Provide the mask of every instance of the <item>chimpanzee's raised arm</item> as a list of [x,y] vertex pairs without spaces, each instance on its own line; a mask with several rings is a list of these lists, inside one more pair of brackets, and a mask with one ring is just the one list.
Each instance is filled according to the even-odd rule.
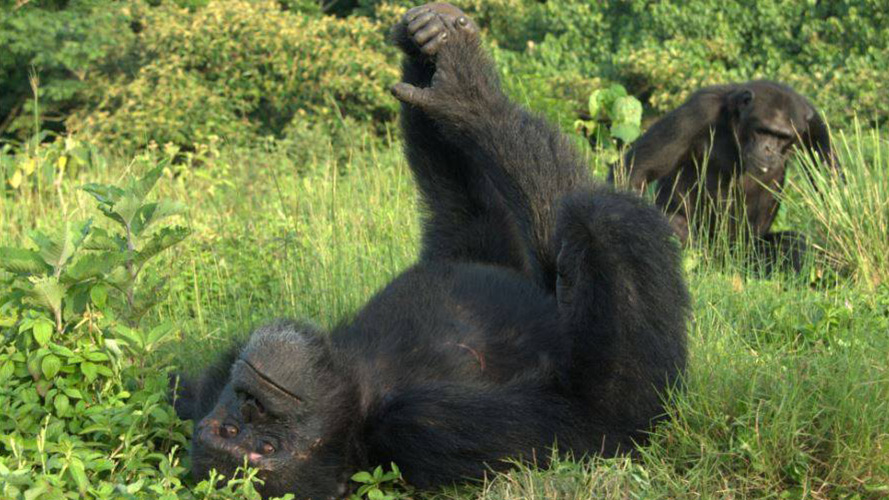
[[637,190],[642,190],[644,186],[669,174],[679,167],[698,144],[704,144],[722,111],[728,87],[709,87],[693,94],[688,101],[659,120],[631,145],[623,158],[622,164],[613,165],[609,174],[609,182],[625,183]]

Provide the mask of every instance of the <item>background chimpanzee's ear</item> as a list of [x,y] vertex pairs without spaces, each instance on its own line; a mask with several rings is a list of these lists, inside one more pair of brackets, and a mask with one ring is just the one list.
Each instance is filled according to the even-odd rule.
[[756,94],[751,90],[742,88],[732,92],[728,97],[728,104],[729,108],[732,112],[739,113],[749,108],[753,103]]

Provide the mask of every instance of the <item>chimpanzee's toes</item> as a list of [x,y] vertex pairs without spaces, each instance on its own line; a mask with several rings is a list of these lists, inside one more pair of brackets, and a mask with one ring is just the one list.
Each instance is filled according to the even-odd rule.
[[458,8],[450,4],[444,3],[433,3],[410,9],[394,29],[396,42],[408,53],[418,50],[423,55],[431,58],[438,54],[441,48],[445,46],[448,40],[458,36],[478,36],[478,28],[473,21]]

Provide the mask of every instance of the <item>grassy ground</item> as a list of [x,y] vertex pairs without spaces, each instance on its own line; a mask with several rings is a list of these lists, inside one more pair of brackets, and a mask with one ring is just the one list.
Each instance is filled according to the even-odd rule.
[[[822,179],[826,194],[794,189],[782,224],[803,227],[818,240],[839,272],[815,265],[802,277],[753,278],[704,251],[689,251],[687,262],[694,306],[687,388],[638,460],[559,461],[545,472],[521,468],[479,486],[440,493],[443,498],[528,499],[571,498],[889,498],[889,270],[886,259],[889,177],[878,148],[886,142],[859,132],[843,156],[851,176],[847,186],[837,187]],[[357,141],[345,156],[316,148],[312,154],[284,149],[210,152],[198,167],[176,169],[158,188],[163,195],[188,204],[187,222],[195,234],[163,258],[170,274],[169,293],[150,321],[173,320],[181,332],[181,339],[156,358],[195,367],[256,324],[278,317],[306,317],[328,326],[352,312],[416,257],[418,237],[415,190],[397,144],[374,145]],[[58,226],[60,205],[56,189],[6,191],[0,201],[0,246],[24,244],[29,229]],[[67,176],[58,186],[70,217],[97,216],[91,200],[76,187],[85,182],[116,181],[126,171],[143,169],[141,161],[120,160]],[[827,196],[835,213],[818,213],[817,196]]]

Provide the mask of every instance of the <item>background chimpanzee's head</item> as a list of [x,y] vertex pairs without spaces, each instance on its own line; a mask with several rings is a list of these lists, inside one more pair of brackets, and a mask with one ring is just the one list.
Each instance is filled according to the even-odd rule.
[[290,323],[278,323],[257,330],[231,366],[229,379],[221,392],[214,408],[196,425],[192,449],[192,474],[201,479],[213,468],[228,477],[245,462],[261,471],[259,476],[266,483],[259,489],[264,496],[275,496],[290,492],[296,493],[299,498],[325,499],[345,493],[352,430],[349,423],[357,420],[353,404],[357,399],[348,375],[335,363],[325,336],[309,326]]
[[735,136],[738,142],[742,165],[747,173],[760,177],[770,177],[779,173],[795,146],[804,142],[814,121],[820,122],[817,112],[807,100],[788,87],[773,82],[763,81],[753,81],[741,85],[727,97],[727,106],[730,112]]

